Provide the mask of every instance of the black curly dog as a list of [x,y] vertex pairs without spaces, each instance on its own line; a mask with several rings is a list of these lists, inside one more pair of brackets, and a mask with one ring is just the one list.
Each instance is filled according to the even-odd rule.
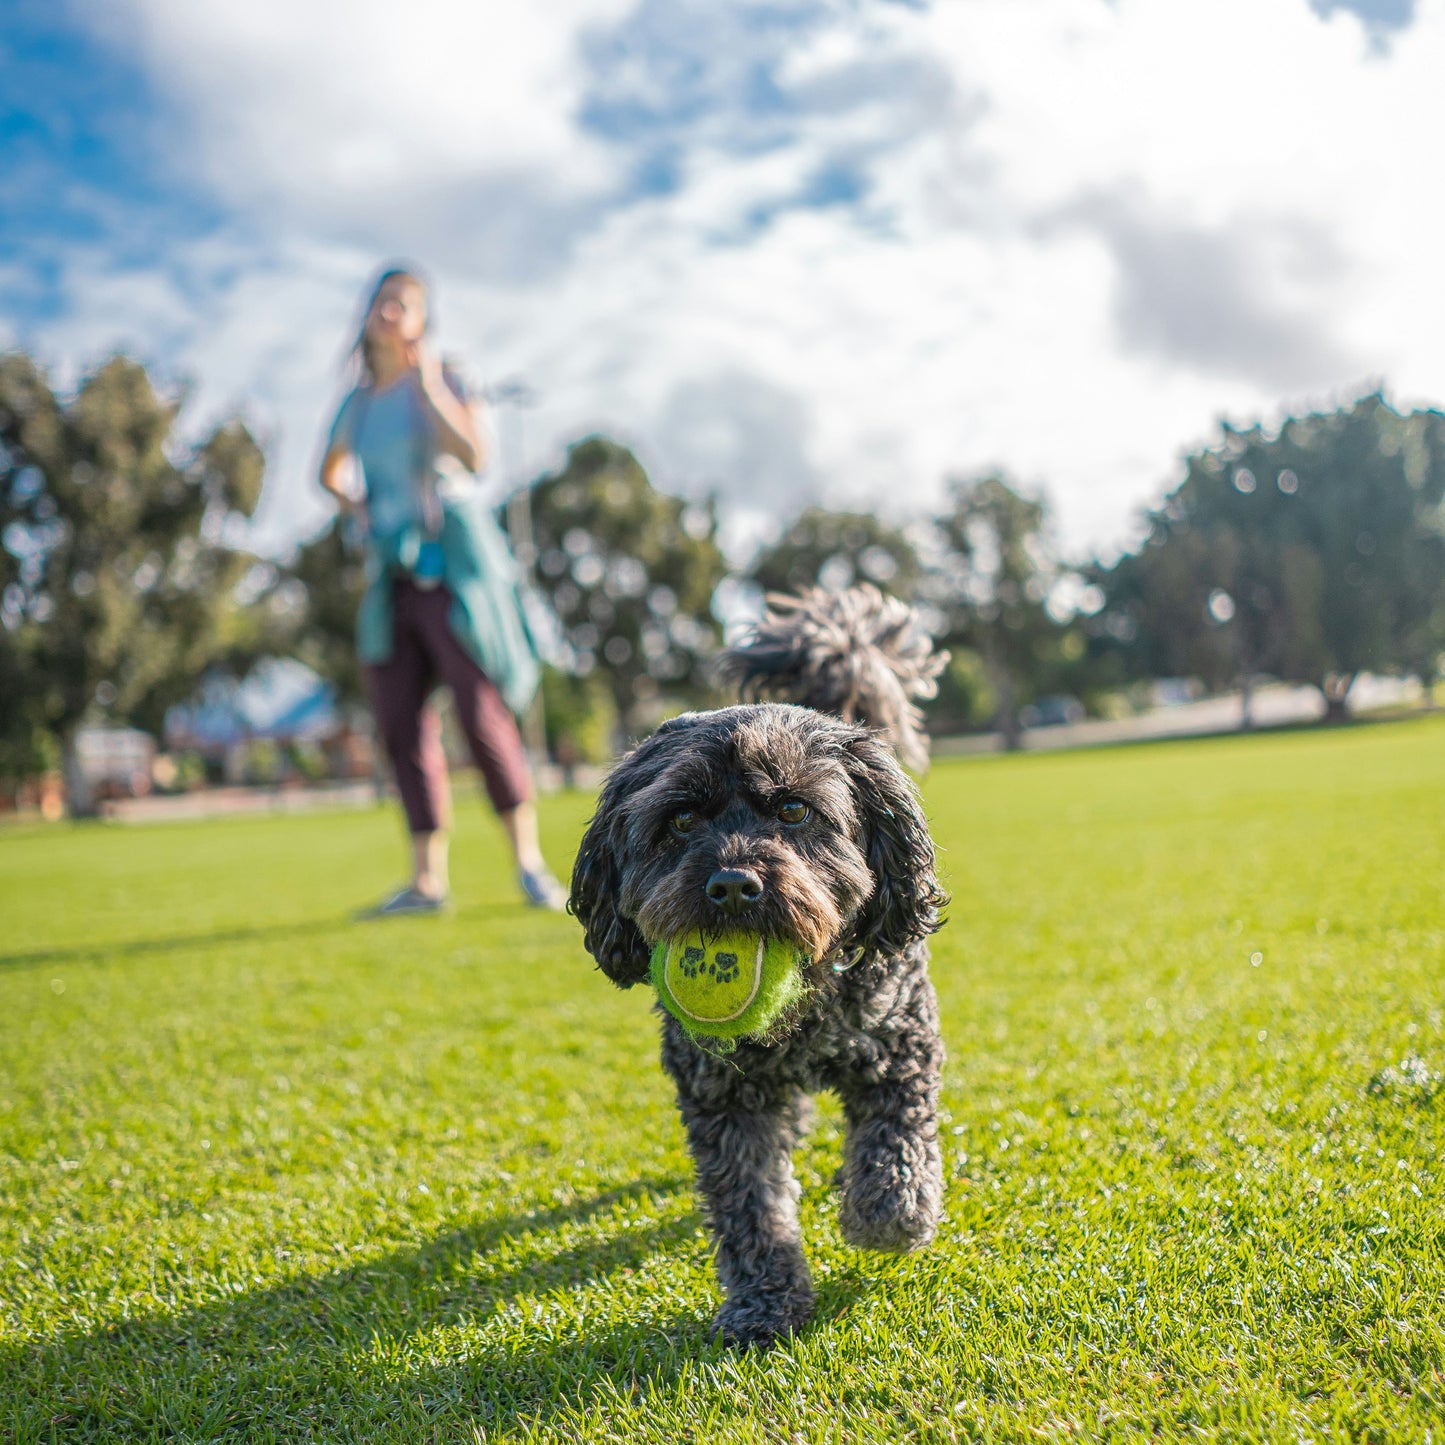
[[841,719],[794,705],[769,703],[687,715],[669,721],[618,765],[607,782],[575,863],[570,906],[585,928],[587,948],[611,980],[624,988],[648,980],[650,945],[660,939],[737,929],[796,941],[807,959],[808,994],[764,1041],[744,1040],[727,1056],[701,1045],[664,1012],[661,1059],[674,1079],[726,1299],[714,1327],[732,1344],[766,1344],[803,1326],[815,1299],[800,1240],[791,1154],[805,1127],[810,1090],[834,1089],[844,1102],[847,1127],[840,1221],[845,1238],[859,1247],[899,1252],[926,1245],[935,1235],[943,1183],[936,1120],[942,1051],[926,941],[940,923],[934,849],[915,789],[882,737]]

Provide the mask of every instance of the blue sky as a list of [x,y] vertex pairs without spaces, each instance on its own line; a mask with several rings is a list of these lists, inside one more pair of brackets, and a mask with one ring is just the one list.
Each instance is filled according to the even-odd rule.
[[11,0],[0,35],[0,204],[0,263],[13,268],[3,298],[8,319],[22,327],[45,320],[64,304],[57,290],[61,248],[87,244],[132,247],[148,213],[157,219],[195,209],[195,203],[181,191],[168,194],[158,180],[146,133],[156,105],[146,90],[144,73],[75,26],[57,8],[27,0]]
[[1073,546],[1113,545],[1219,415],[1266,416],[1387,380],[1409,399],[1442,399],[1439,206],[1406,176],[1433,173],[1445,31],[1442,0],[964,0],[934,5],[876,0],[556,0],[543,16],[502,4],[419,0],[407,17],[369,0],[338,8],[312,0],[0,0],[0,341],[35,349],[66,383],[118,346],[191,386],[191,426],[240,408],[266,438],[272,462],[258,541],[275,548],[325,517],[311,478],[317,441],[342,385],[339,362],[364,281],[385,258],[413,255],[435,274],[441,339],[483,382],[524,375],[541,400],[534,412],[500,420],[502,484],[556,461],[568,440],[602,427],[635,444],[663,486],[726,493],[740,546],[808,499],[917,515],[951,474],[999,464],[1050,493]]
[[1374,30],[1384,36],[1408,27],[1415,18],[1416,0],[1313,0],[1314,8],[1327,18],[1333,11],[1349,11],[1361,18]]

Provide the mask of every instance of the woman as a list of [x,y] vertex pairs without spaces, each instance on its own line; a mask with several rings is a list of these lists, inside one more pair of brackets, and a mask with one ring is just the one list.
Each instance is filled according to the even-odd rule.
[[[368,543],[368,584],[358,615],[357,642],[379,731],[394,769],[412,840],[412,882],[369,911],[372,917],[437,912],[447,904],[450,797],[438,717],[426,702],[438,680],[450,687],[461,729],[512,847],[523,895],[534,906],[561,910],[566,893],[547,869],[540,850],[530,775],[514,715],[524,710],[535,691],[539,670],[517,599],[515,567],[500,531],[481,502],[474,476],[484,459],[481,427],[461,388],[428,348],[428,287],[412,270],[389,270],[380,277],[369,300],[355,351],[361,377],[335,418],[321,468],[321,483],[359,523]],[[353,497],[346,482],[353,457],[364,479],[364,499]]]

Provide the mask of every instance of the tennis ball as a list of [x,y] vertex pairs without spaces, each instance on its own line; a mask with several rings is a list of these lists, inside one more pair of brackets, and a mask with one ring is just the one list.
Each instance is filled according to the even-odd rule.
[[802,957],[796,943],[745,933],[715,937],[700,933],[658,942],[651,955],[651,978],[663,1004],[690,1034],[729,1039],[765,1035],[785,1010],[802,996],[807,987],[800,967]]

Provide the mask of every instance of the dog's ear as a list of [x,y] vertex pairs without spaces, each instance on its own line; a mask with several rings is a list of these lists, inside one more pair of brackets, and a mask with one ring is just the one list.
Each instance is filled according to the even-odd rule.
[[935,932],[941,925],[940,909],[949,901],[937,884],[934,846],[914,783],[902,770],[888,745],[877,735],[862,732],[846,745],[846,757],[864,834],[865,853],[876,887],[853,925],[853,941],[865,959],[890,957]]
[[610,980],[624,989],[649,977],[649,950],[637,926],[618,911],[626,844],[617,804],[622,792],[616,783],[627,765],[624,761],[608,781],[581,844],[574,866],[568,908],[584,927],[584,946]]
[[661,740],[695,725],[700,715],[688,713],[665,721],[656,731],[616,765],[603,788],[595,814],[582,840],[574,866],[568,908],[584,927],[584,945],[604,973],[620,987],[626,988],[649,978],[650,950],[638,927],[619,911],[628,847],[624,800],[651,775],[652,760],[659,747],[670,746]]
[[623,989],[650,978],[650,950],[639,928],[619,911],[626,867],[628,846],[624,799],[651,776],[657,753],[678,745],[666,740],[697,725],[704,715],[687,713],[667,720],[614,768],[605,785],[575,861],[568,907],[583,925],[585,946],[603,972]]

